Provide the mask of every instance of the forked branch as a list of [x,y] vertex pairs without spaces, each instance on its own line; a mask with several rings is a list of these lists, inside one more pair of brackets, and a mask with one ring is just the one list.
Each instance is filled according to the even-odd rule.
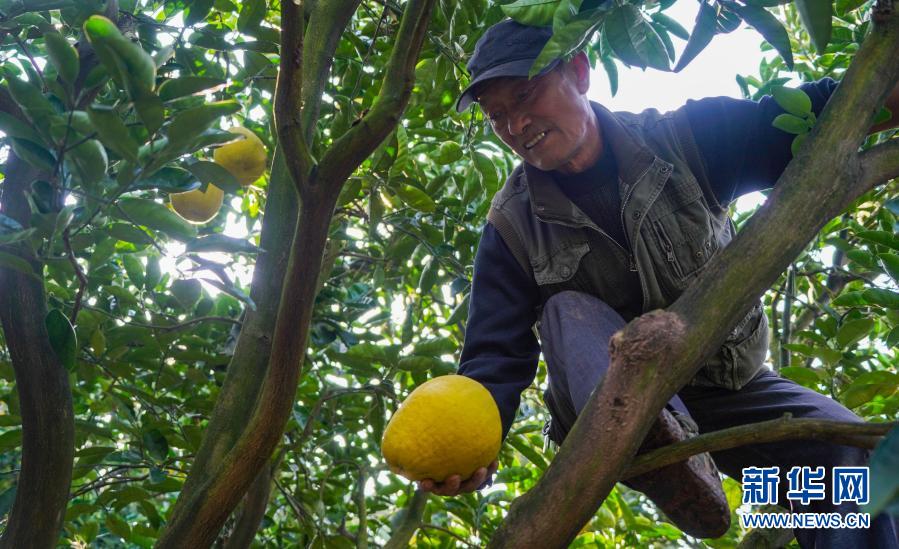
[[410,97],[414,81],[414,69],[426,32],[429,19],[435,0],[410,0],[407,5],[398,31],[396,41],[382,81],[382,87],[369,112],[358,123],[337,139],[324,156],[318,169],[318,179],[322,185],[333,187],[341,185],[390,133],[395,128]]

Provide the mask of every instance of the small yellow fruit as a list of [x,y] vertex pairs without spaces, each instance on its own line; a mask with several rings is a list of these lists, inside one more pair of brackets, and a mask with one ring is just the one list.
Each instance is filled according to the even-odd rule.
[[456,474],[467,480],[478,468],[488,466],[497,456],[501,445],[502,427],[498,408],[492,396],[482,384],[463,375],[446,375],[429,380],[414,390],[404,401],[388,423],[382,439],[382,453],[392,471],[415,481],[427,478],[440,482]]
[[188,221],[199,224],[205,223],[214,218],[223,204],[224,191],[209,183],[205,192],[200,189],[196,189],[188,192],[173,194],[170,197],[172,207],[175,212]]
[[233,133],[244,136],[243,139],[216,148],[213,154],[214,161],[229,171],[238,181],[243,186],[248,186],[257,180],[265,171],[267,164],[267,153],[263,142],[250,130],[244,127],[236,126],[227,130]]

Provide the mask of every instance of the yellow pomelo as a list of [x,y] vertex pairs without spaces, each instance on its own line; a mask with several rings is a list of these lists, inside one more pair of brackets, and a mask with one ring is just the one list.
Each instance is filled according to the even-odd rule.
[[173,210],[186,220],[198,224],[205,223],[214,218],[223,204],[224,191],[209,183],[205,192],[199,189],[182,193],[172,194],[170,198]]
[[499,412],[493,397],[482,384],[462,375],[446,375],[429,380],[414,390],[400,406],[385,429],[382,441],[382,453],[392,471],[412,480],[431,479],[440,482],[456,473],[466,480],[479,468],[488,466],[497,456],[500,448],[502,426]]
[[226,169],[244,186],[248,186],[257,180],[265,171],[267,164],[267,153],[263,143],[250,129],[238,126],[229,128],[230,132],[243,136],[243,139],[216,148],[213,154],[214,161]]

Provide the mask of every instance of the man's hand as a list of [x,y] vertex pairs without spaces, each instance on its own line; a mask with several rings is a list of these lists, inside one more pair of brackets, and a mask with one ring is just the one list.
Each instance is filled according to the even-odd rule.
[[495,473],[498,467],[498,461],[494,460],[487,468],[482,467],[475,471],[471,477],[463,481],[459,475],[454,475],[449,477],[443,482],[436,482],[432,479],[424,479],[419,482],[419,488],[426,492],[430,492],[442,496],[455,496],[461,493],[466,493],[475,491],[489,478]]

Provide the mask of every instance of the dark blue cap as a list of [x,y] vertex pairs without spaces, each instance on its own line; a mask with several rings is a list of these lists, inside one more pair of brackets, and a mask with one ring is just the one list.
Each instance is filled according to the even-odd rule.
[[[487,29],[475,46],[474,52],[467,65],[471,80],[468,87],[464,89],[457,102],[456,107],[457,112],[464,112],[475,99],[472,92],[474,87],[485,80],[501,77],[527,77],[533,63],[552,35],[552,27],[548,26],[543,27],[525,26],[511,19],[506,19]],[[556,59],[540,72],[541,76],[552,69],[560,60]]]

